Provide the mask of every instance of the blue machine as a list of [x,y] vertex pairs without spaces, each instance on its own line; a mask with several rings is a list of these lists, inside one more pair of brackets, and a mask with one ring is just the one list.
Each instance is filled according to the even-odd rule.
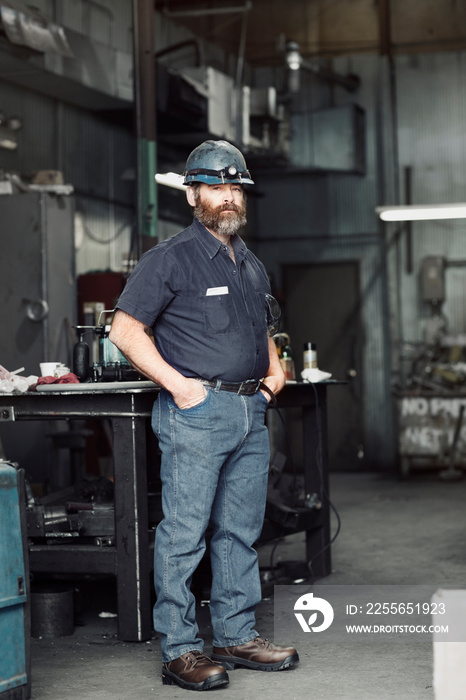
[[25,516],[24,471],[11,463],[0,461],[0,700],[25,700],[30,697],[30,633],[28,553]]

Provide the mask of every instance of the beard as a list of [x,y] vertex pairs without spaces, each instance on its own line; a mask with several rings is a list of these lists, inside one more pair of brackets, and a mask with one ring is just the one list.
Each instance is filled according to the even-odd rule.
[[246,223],[246,202],[243,200],[242,204],[238,206],[232,203],[228,204],[224,204],[217,207],[212,206],[208,203],[201,200],[199,192],[196,192],[196,203],[194,209],[194,215],[205,227],[212,230],[220,235],[229,236],[236,234]]

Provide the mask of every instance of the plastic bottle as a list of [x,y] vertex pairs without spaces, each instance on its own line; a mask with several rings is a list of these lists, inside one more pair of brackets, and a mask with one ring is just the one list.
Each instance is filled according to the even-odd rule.
[[303,363],[304,369],[312,369],[317,368],[317,347],[315,343],[308,342],[304,343],[303,358]]
[[287,345],[282,348],[282,352],[281,356],[280,361],[287,380],[293,380],[296,378],[294,361],[293,358],[293,352],[291,346]]

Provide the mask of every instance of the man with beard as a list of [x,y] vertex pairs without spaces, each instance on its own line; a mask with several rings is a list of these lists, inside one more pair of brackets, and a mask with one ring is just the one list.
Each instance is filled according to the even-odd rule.
[[[152,423],[162,454],[161,470],[163,518],[156,531],[154,563],[155,592],[154,628],[161,633],[163,683],[193,690],[207,690],[228,683],[227,670],[237,667],[276,672],[294,666],[299,659],[295,648],[278,646],[259,636],[255,628],[255,610],[262,597],[256,551],[252,548],[263,526],[269,463],[269,441],[264,419],[268,404],[286,383],[271,334],[279,315],[264,266],[246,246],[237,231],[247,222],[243,184],[253,184],[242,153],[226,141],[205,141],[189,155],[186,165],[187,200],[194,210],[193,225],[145,253],[136,266],[118,302],[110,338],[138,370],[162,387],[153,409]],[[195,616],[195,599],[190,589],[191,579],[206,549],[205,535],[209,525],[212,533],[210,544],[212,579],[210,606],[214,647],[211,658],[205,655]],[[154,343],[146,331],[152,329]]]

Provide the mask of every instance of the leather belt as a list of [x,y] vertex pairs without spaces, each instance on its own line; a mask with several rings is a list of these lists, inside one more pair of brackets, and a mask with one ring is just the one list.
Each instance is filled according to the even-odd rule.
[[239,383],[231,383],[222,381],[219,383],[215,380],[208,380],[201,378],[195,378],[204,385],[213,388],[217,388],[223,391],[227,391],[243,395],[252,395],[256,393],[260,387],[261,383],[260,380],[249,380]]
[[219,389],[225,391],[233,392],[242,395],[253,395],[260,389],[266,392],[270,397],[270,401],[273,406],[277,406],[277,400],[275,394],[260,380],[249,380],[239,383],[231,383],[222,381],[219,383],[215,380],[208,380],[196,377],[196,379],[206,386]]

